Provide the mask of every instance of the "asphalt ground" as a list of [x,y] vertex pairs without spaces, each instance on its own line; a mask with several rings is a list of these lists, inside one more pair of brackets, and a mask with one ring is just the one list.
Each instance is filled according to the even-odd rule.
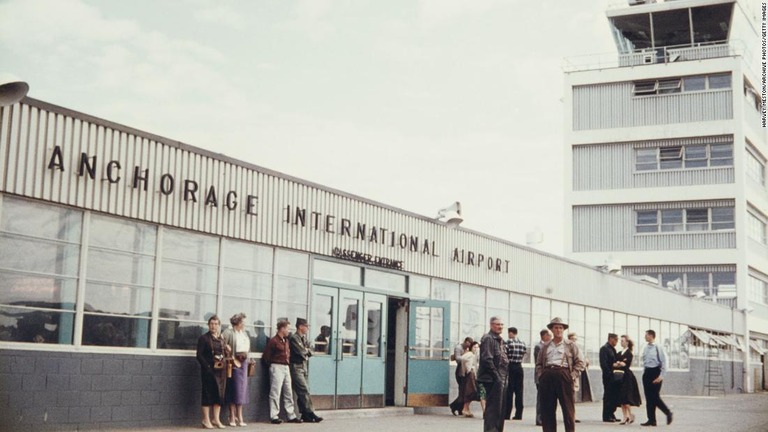
[[[665,417],[661,412],[657,412],[658,427],[641,427],[640,423],[646,421],[645,406],[635,407],[632,412],[637,416],[633,425],[610,424],[601,422],[602,402],[576,404],[576,418],[582,421],[575,426],[578,431],[591,431],[664,430],[686,432],[717,431],[736,432],[768,432],[768,393],[751,394],[729,395],[725,397],[698,397],[661,395],[673,412],[675,421],[670,425],[665,425]],[[483,426],[479,405],[475,403],[472,407],[475,418],[454,417],[447,407],[420,409],[413,415],[410,409],[392,408],[373,410],[353,410],[318,413],[326,418],[323,422],[310,424],[284,424],[275,425],[265,422],[253,422],[244,427],[227,427],[225,430],[236,431],[323,432],[358,431],[369,432],[416,431],[455,432],[482,431]],[[542,431],[534,423],[534,407],[526,407],[522,421],[507,420],[505,431]],[[187,426],[141,429],[150,432],[176,432],[188,430],[203,430],[200,426],[193,427]],[[564,430],[558,411],[558,430]],[[621,411],[617,409],[617,415],[621,416]]]

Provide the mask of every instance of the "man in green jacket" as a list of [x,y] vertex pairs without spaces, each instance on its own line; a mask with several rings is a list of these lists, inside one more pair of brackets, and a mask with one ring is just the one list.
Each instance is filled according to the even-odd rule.
[[307,321],[302,318],[297,318],[296,325],[296,331],[289,336],[290,354],[290,369],[293,391],[296,396],[301,418],[305,422],[321,422],[323,419],[315,414],[313,407],[309,390],[308,379],[308,361],[312,354],[311,348],[307,338],[308,332],[308,328]]

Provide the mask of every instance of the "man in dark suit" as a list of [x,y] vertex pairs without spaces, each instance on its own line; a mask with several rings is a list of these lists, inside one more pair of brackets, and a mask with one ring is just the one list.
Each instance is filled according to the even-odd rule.
[[480,345],[480,358],[477,382],[485,387],[486,393],[486,407],[483,415],[484,425],[484,432],[503,432],[505,419],[503,415],[503,408],[508,371],[508,358],[504,341],[501,335],[504,325],[501,319],[495,316],[490,319],[490,331],[482,337]]
[[615,422],[619,421],[615,416],[615,412],[617,405],[618,394],[618,389],[613,380],[613,366],[616,361],[617,352],[615,348],[618,341],[618,335],[613,333],[609,333],[607,343],[600,348],[599,353],[600,366],[602,373],[602,380],[604,389],[603,400],[602,422]]

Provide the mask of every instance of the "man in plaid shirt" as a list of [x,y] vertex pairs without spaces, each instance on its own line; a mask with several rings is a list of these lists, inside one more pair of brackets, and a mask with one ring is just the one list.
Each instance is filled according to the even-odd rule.
[[514,399],[515,412],[513,420],[522,420],[523,408],[523,390],[524,376],[522,362],[527,350],[525,343],[517,338],[518,330],[514,327],[508,327],[508,334],[509,338],[506,343],[509,362],[508,369],[508,382],[504,408],[504,418],[510,418],[512,411],[513,401]]

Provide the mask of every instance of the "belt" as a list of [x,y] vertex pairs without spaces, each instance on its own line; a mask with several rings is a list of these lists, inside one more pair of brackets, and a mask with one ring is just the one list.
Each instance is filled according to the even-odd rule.
[[544,368],[547,369],[568,369],[568,367],[557,365],[545,365]]

